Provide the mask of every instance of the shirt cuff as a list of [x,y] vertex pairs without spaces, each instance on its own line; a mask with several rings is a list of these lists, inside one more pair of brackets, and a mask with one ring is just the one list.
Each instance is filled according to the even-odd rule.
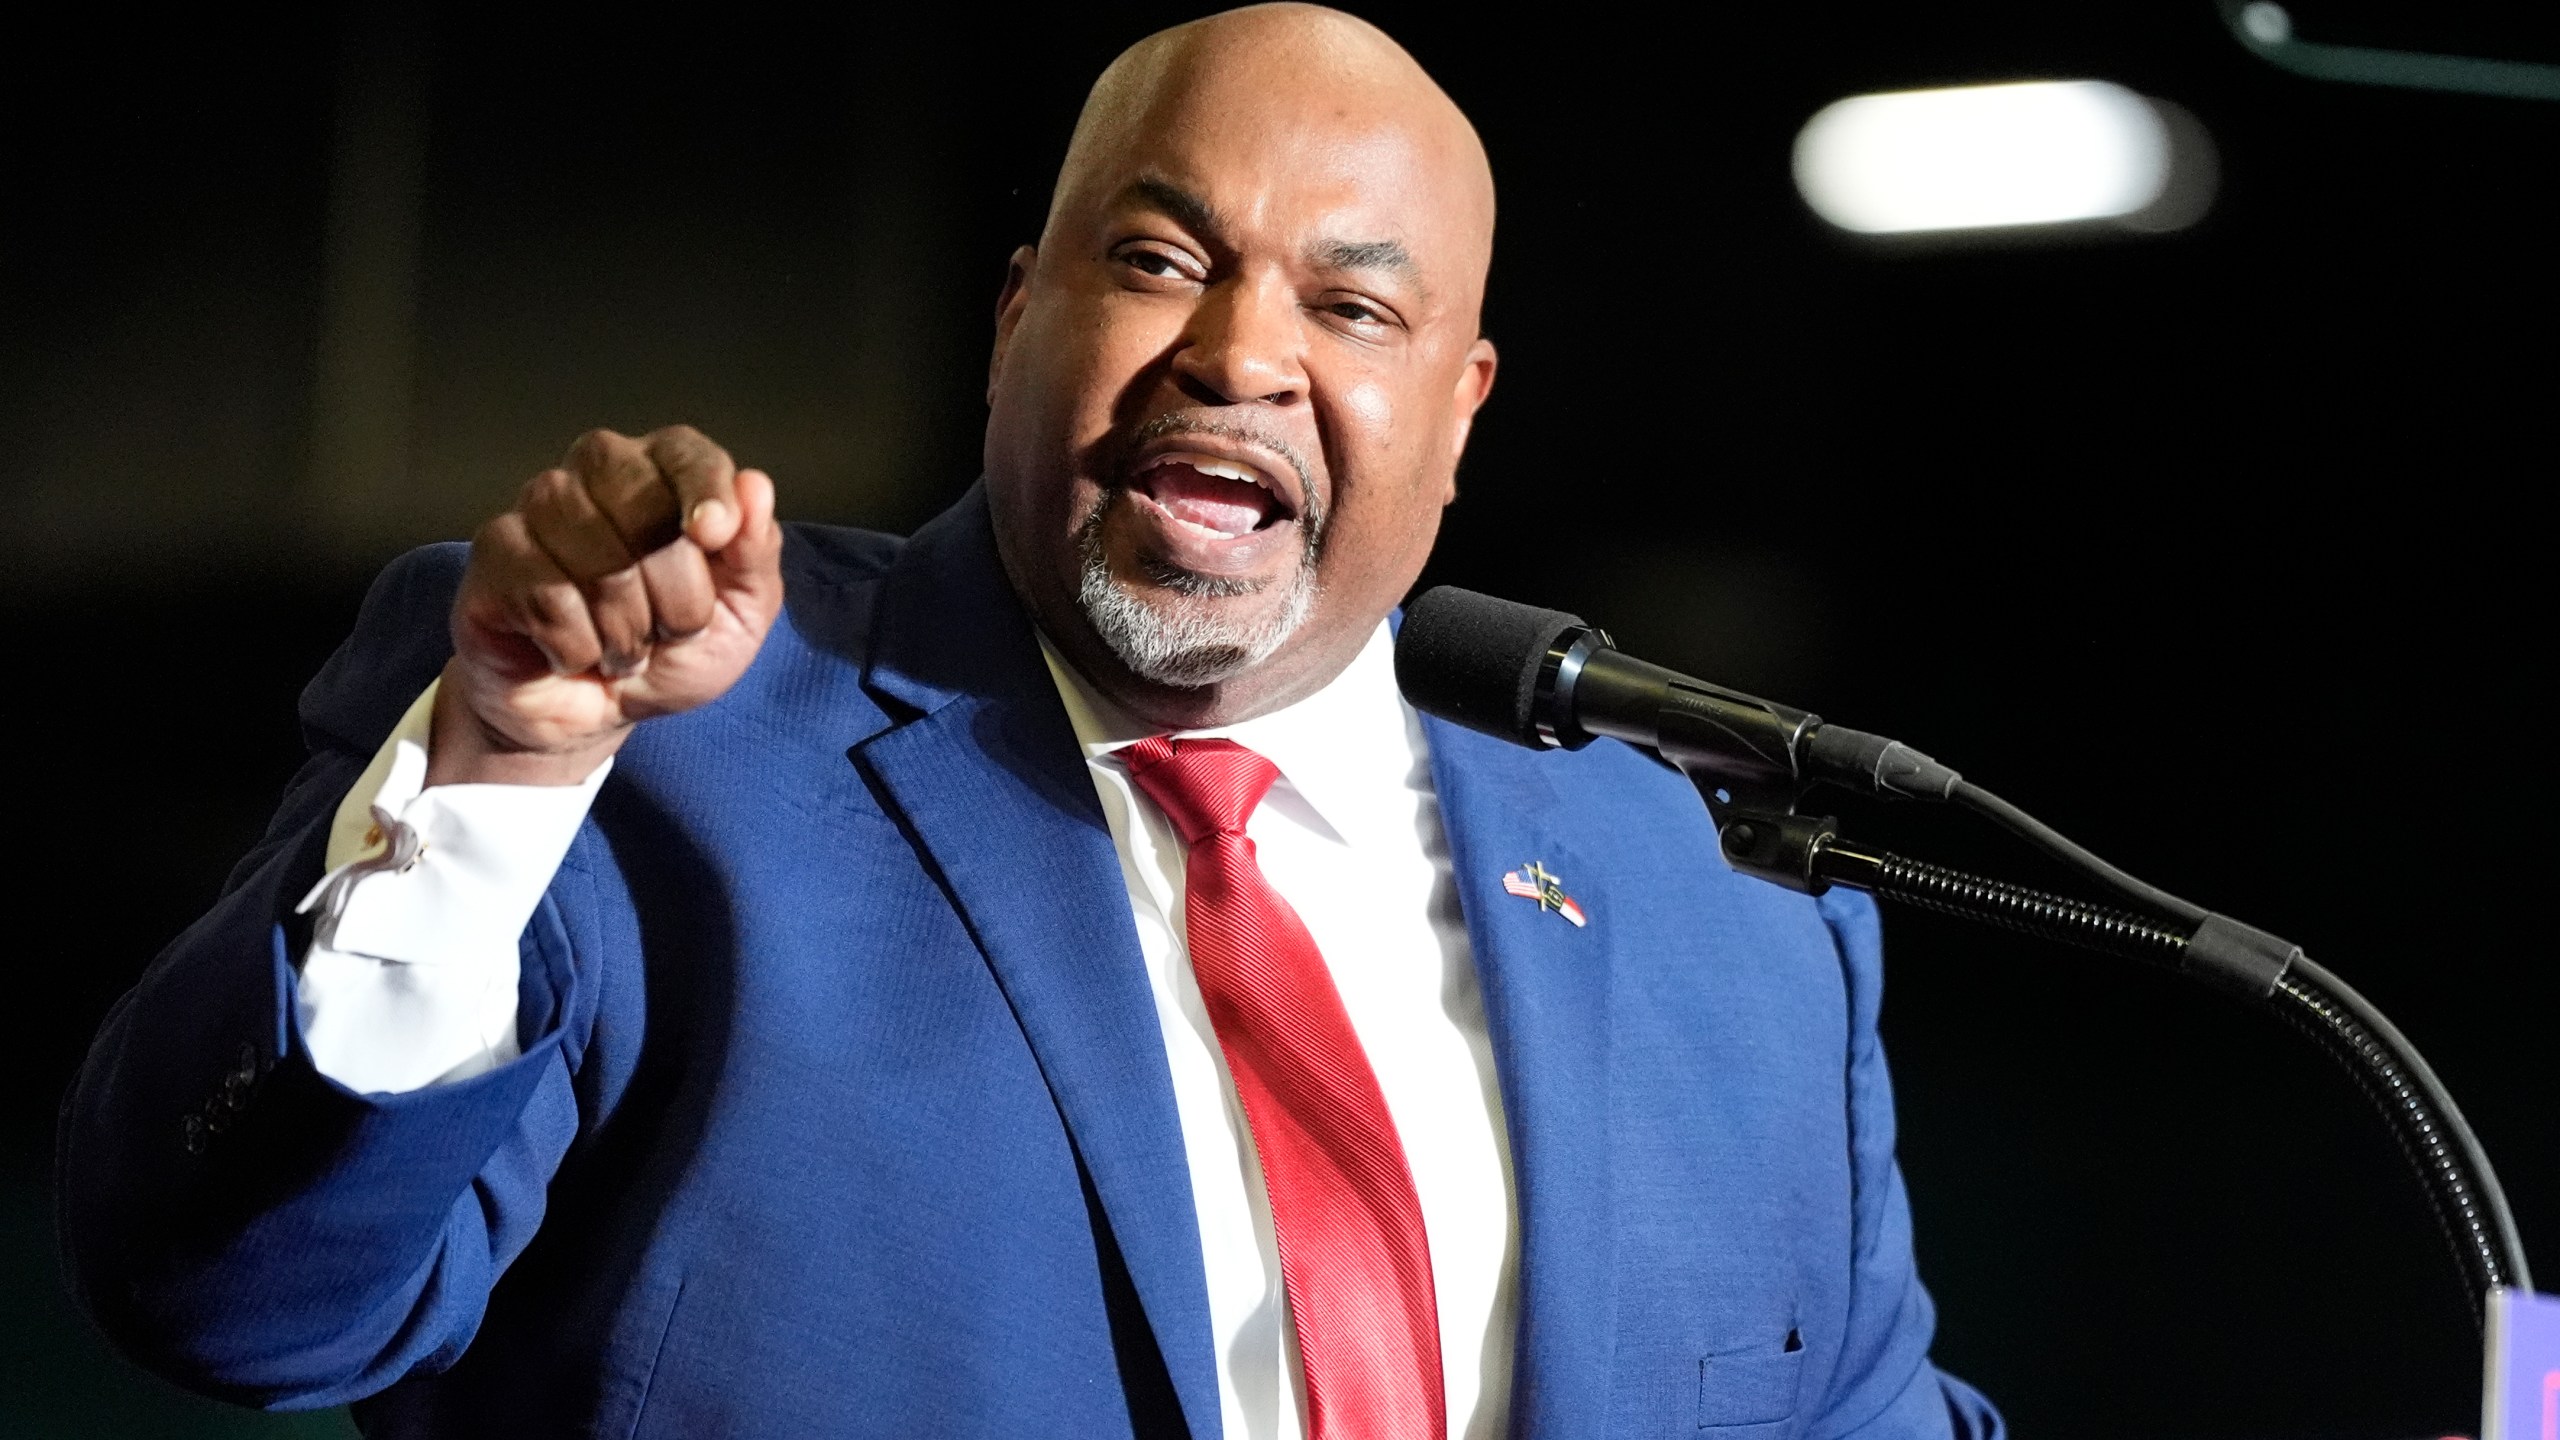
[[481,784],[423,787],[437,686],[431,684],[403,717],[333,817],[324,876],[297,908],[315,916],[314,937],[297,983],[296,1013],[308,1052],[321,1073],[360,1093],[398,1093],[467,1078],[515,1059],[519,940],[613,763],[608,758],[580,785],[551,787]]
[[485,964],[495,954],[513,958],[521,935],[613,765],[609,757],[578,786],[458,784],[424,788],[437,682],[417,699],[338,808],[325,861],[330,868],[297,909],[315,915],[314,947],[415,965]]

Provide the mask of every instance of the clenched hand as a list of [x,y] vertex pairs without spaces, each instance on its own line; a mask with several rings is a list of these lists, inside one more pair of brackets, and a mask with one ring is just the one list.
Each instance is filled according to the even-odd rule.
[[616,750],[638,721],[692,709],[721,696],[751,664],[780,607],[783,592],[772,480],[761,471],[737,469],[727,452],[691,427],[677,426],[634,439],[599,429],[580,438],[560,465],[528,481],[515,506],[479,530],[452,616],[453,653],[438,696],[428,782],[577,783]]

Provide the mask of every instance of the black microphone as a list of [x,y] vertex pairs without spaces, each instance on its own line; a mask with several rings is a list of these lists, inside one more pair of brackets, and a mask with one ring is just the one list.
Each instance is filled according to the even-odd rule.
[[1787,811],[1805,786],[1822,781],[1870,794],[1946,800],[1961,780],[1957,772],[1895,740],[1823,722],[1818,716],[1623,655],[1606,633],[1573,616],[1444,585],[1425,593],[1408,606],[1396,641],[1395,667],[1400,689],[1416,708],[1461,726],[1535,748],[1578,749],[1603,736],[1653,750],[1726,805]]

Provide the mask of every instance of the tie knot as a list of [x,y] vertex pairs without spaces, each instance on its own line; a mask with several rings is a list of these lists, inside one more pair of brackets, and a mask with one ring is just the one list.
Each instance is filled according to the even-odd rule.
[[1180,739],[1157,736],[1139,742],[1126,750],[1131,780],[1163,810],[1188,846],[1220,834],[1242,835],[1250,816],[1279,776],[1271,761],[1234,741],[1216,738]]

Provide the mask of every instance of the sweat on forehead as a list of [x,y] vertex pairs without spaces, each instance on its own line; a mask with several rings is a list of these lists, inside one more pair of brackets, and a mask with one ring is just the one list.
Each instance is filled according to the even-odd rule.
[[1052,232],[1069,212],[1106,201],[1130,180],[1130,155],[1164,132],[1212,113],[1276,126],[1321,124],[1397,136],[1426,164],[1434,206],[1452,211],[1480,270],[1493,219],[1492,179],[1481,145],[1463,112],[1395,41],[1364,20],[1322,6],[1282,3],[1231,10],[1153,34],[1122,53],[1095,83],[1078,121],[1052,197],[1047,228]]

